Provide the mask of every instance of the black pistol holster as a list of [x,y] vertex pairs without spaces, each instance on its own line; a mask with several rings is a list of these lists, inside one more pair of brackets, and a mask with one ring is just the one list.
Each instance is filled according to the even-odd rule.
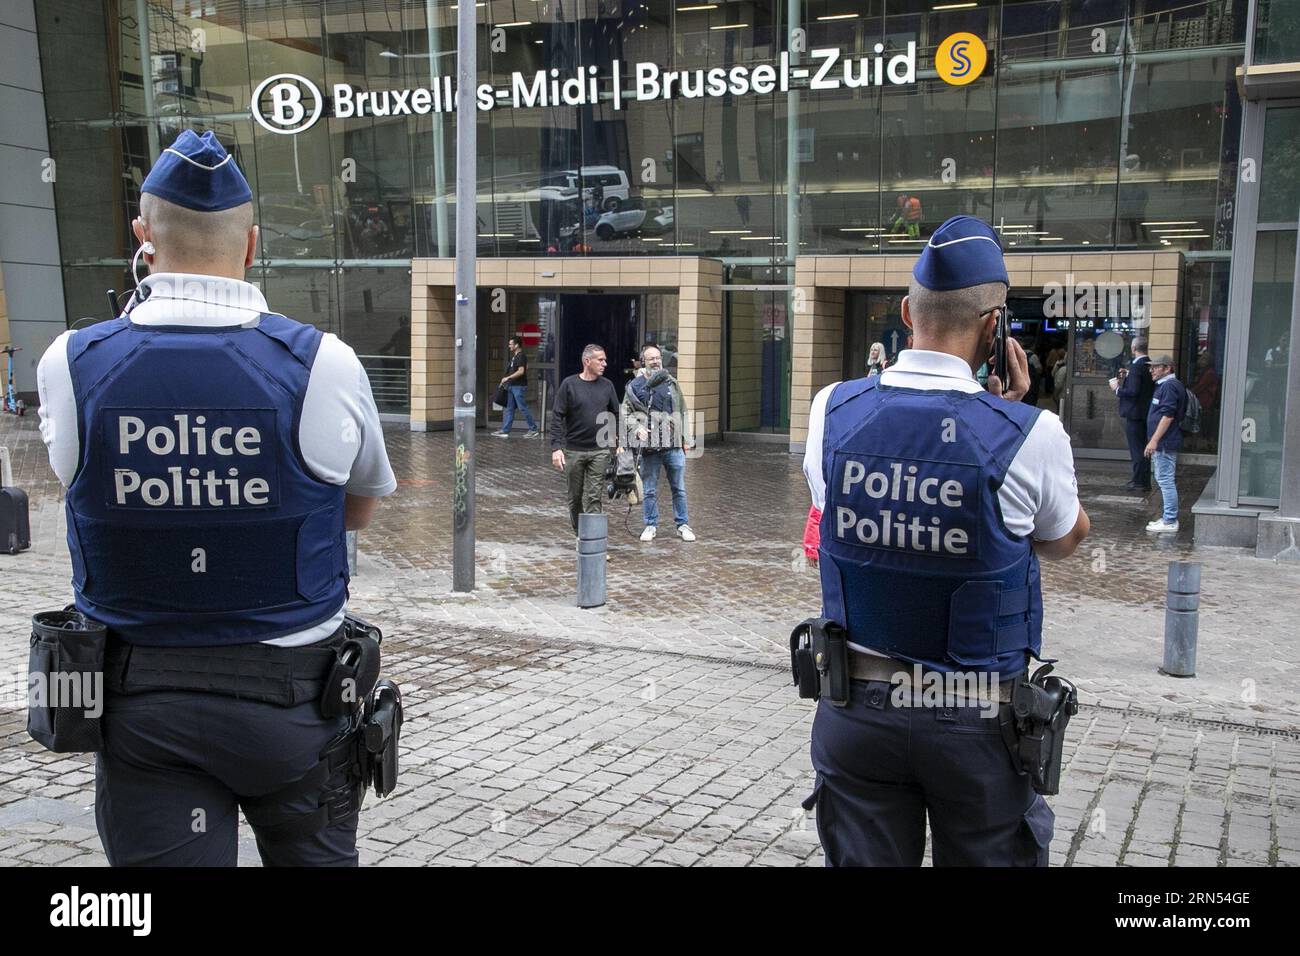
[[1030,777],[1035,791],[1042,795],[1058,794],[1063,758],[1064,735],[1069,720],[1078,710],[1077,688],[1069,681],[1050,674],[1054,666],[1049,663],[1039,667],[1030,678],[1027,669],[1015,682],[1010,707],[1003,707],[999,715],[1000,727],[1004,741],[1016,766]]
[[799,688],[799,697],[818,700],[825,697],[833,706],[844,707],[849,701],[850,676],[847,633],[841,626],[825,618],[809,618],[797,625],[790,635],[791,662],[793,682]]
[[[323,717],[348,716],[347,726],[322,749],[319,763],[302,778],[274,793],[241,803],[249,822],[257,825],[265,837],[276,839],[308,834],[342,822],[361,810],[367,789],[373,788],[377,796],[385,797],[395,788],[398,775],[398,747],[403,720],[402,695],[392,680],[379,680],[379,646],[383,636],[379,628],[349,614],[345,618],[342,643],[337,647],[337,657],[324,682],[320,705]],[[293,797],[313,793],[321,794],[315,811],[285,815],[268,808]],[[331,778],[342,773],[344,782],[329,788]]]

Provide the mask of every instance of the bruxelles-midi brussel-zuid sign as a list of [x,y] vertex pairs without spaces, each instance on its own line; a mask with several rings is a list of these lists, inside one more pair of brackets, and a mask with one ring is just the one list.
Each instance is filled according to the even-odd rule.
[[[673,71],[653,62],[637,62],[625,73],[621,62],[614,60],[607,78],[599,76],[597,66],[581,67],[565,76],[554,67],[529,74],[514,72],[504,87],[481,83],[476,90],[477,109],[573,107],[597,104],[603,84],[608,90],[604,97],[618,111],[628,102],[787,93],[795,86],[818,91],[916,83],[916,42],[909,41],[904,50],[888,56],[882,43],[874,44],[875,55],[846,56],[836,47],[811,50],[805,62],[792,66],[788,52],[781,52],[778,63]],[[455,112],[455,90],[451,75],[437,79],[432,86],[392,90],[361,90],[350,84],[335,84],[331,89],[332,117],[339,119]],[[265,78],[251,93],[252,117],[265,129],[278,134],[296,134],[313,126],[324,115],[325,99],[313,81],[296,74],[282,73]],[[943,40],[935,50],[934,67],[940,80],[961,87],[979,78],[987,62],[987,50],[981,39],[970,33],[954,33]]]

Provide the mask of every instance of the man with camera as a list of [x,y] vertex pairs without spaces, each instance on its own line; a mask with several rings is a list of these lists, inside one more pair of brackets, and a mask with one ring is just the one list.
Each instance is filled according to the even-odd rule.
[[[1088,517],[1079,505],[1069,439],[1056,416],[1020,402],[1030,382],[1024,351],[1006,332],[1007,273],[996,232],[979,219],[959,215],[938,228],[920,255],[901,314],[915,341],[884,373],[823,388],[812,404],[804,465],[814,505],[821,510],[819,557],[823,602],[822,619],[806,622],[792,636],[792,658],[801,696],[820,697],[812,732],[812,761],[818,776],[806,808],[814,807],[828,865],[920,865],[928,816],[935,865],[1046,865],[1054,817],[1039,793],[1055,792],[1060,736],[1071,703],[1059,678],[1024,680],[1029,659],[1040,653],[1042,616],[1038,558],[1067,558],[1089,532]],[[1010,704],[1022,683],[1034,697],[1021,713]],[[985,391],[972,374],[987,360],[994,368]],[[945,689],[934,697],[916,691],[934,685]],[[1036,738],[1044,712],[1052,727]]]
[[635,442],[642,449],[640,473],[644,492],[643,513],[645,527],[640,537],[641,542],[652,542],[656,536],[658,517],[657,485],[661,469],[667,470],[677,533],[683,541],[693,542],[697,537],[689,525],[684,476],[687,443],[684,401],[676,382],[663,367],[662,352],[656,345],[646,345],[641,352],[642,371],[629,382],[625,396],[626,413]]

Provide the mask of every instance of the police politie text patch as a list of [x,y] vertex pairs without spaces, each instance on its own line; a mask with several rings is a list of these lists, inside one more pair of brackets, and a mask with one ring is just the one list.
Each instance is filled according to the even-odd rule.
[[833,537],[843,544],[942,557],[978,558],[981,511],[980,469],[977,465],[840,452],[834,455],[832,483],[828,488],[827,504]]
[[273,508],[279,504],[279,441],[275,409],[208,409],[108,408],[103,410],[101,444],[106,470],[106,505],[115,509],[190,510]]

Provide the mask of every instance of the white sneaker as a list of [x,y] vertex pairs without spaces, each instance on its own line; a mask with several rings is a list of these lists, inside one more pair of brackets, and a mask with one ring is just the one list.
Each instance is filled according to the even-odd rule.
[[1146,525],[1146,531],[1160,533],[1172,533],[1179,531],[1179,523],[1176,521],[1172,523],[1167,523],[1162,519],[1156,519]]
[[646,525],[640,536],[640,541],[644,543],[653,541],[655,539],[657,531],[656,526]]
[[678,527],[677,531],[682,540],[689,542],[697,541],[697,536],[689,526],[690,525],[683,524]]
[[503,431],[499,430],[490,433],[493,437],[497,437],[508,438],[510,433]]
[[525,436],[527,438],[539,438],[541,434],[539,430],[534,429],[527,432]]

